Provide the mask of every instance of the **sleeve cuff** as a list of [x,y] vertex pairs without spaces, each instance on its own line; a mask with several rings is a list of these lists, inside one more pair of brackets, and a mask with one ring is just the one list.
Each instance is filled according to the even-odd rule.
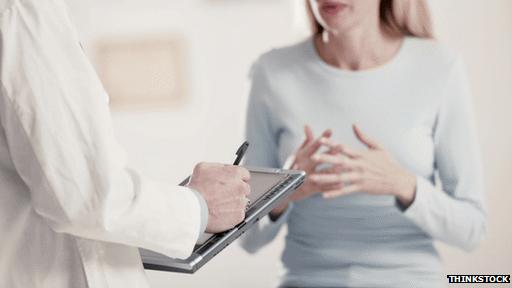
[[284,224],[287,220],[291,211],[293,208],[293,202],[289,202],[288,206],[284,212],[276,219],[272,220],[270,216],[271,215],[268,215],[269,223],[270,225],[275,226],[280,226]]
[[202,195],[198,192],[190,188],[189,188],[196,196],[200,205],[201,215],[201,219],[199,235],[203,234],[205,232],[208,222],[208,218],[209,212],[207,204],[205,200]]
[[294,204],[290,203],[286,210],[274,221],[271,220],[270,217],[264,217],[249,230],[242,238],[241,244],[244,249],[250,253],[255,253],[261,248],[269,243],[276,237],[282,226],[286,223],[292,209]]
[[435,191],[430,191],[432,186],[430,182],[422,177],[416,176],[417,183],[416,188],[415,197],[412,203],[408,207],[404,207],[397,199],[396,201],[397,207],[403,212],[404,216],[412,220],[417,223],[421,219],[424,217],[425,210],[425,206],[428,206],[428,194]]

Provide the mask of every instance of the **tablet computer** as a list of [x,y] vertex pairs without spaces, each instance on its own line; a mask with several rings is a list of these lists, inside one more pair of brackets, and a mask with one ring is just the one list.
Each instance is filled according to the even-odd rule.
[[204,234],[200,237],[193,250],[193,253],[186,259],[175,259],[144,249],[139,249],[143,263],[145,269],[177,272],[186,273],[193,273],[210,260],[240,236],[261,218],[265,216],[283,199],[295,190],[303,183],[305,176],[305,172],[301,171],[263,168],[255,168],[247,167],[251,174],[250,187],[251,185],[250,203],[248,206],[245,219],[233,228],[224,232],[215,234]]

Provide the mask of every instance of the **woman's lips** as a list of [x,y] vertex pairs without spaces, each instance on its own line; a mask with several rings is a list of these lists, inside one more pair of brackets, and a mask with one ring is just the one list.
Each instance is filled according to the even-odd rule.
[[335,15],[342,11],[345,7],[346,9],[346,5],[338,2],[326,2],[321,6],[321,10],[325,13],[331,15]]

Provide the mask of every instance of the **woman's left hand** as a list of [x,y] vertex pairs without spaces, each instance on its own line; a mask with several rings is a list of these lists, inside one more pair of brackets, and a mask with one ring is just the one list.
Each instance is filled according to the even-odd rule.
[[329,163],[334,166],[311,176],[312,180],[319,184],[339,184],[340,189],[322,192],[325,198],[332,198],[356,192],[364,192],[376,195],[394,195],[406,208],[414,201],[416,186],[416,176],[400,166],[398,162],[379,144],[367,136],[355,125],[353,125],[354,132],[358,139],[369,148],[365,151],[356,151],[344,145],[336,143],[329,139],[326,139],[324,144],[337,153],[315,155],[315,160]]

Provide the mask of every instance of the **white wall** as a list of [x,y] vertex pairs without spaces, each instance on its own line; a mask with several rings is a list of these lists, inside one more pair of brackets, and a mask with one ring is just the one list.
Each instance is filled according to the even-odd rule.
[[[195,162],[202,161],[232,162],[234,151],[243,139],[243,121],[247,96],[247,73],[251,63],[261,53],[269,48],[292,42],[305,33],[302,22],[297,17],[296,0],[152,0],[140,1],[132,0],[90,1],[70,0],[70,6],[88,53],[94,58],[94,42],[100,39],[127,37],[145,37],[149,35],[184,35],[189,49],[187,72],[189,83],[190,99],[182,106],[170,110],[114,113],[114,122],[119,140],[125,147],[134,165],[152,177],[175,183],[188,174]],[[475,253],[468,255],[440,244],[447,271],[465,273],[509,273],[512,266],[512,234],[510,222],[512,214],[507,207],[512,201],[512,192],[507,178],[512,170],[512,154],[509,150],[512,145],[512,117],[507,111],[512,105],[512,1],[508,0],[481,1],[477,0],[431,0],[439,38],[462,53],[466,61],[474,93],[487,183],[490,226],[489,237]],[[229,287],[276,287],[279,271],[279,255],[283,245],[283,232],[277,241],[255,256],[249,256],[236,245],[229,247],[193,276],[156,272],[147,272],[153,287]]]
[[477,116],[485,179],[489,213],[489,231],[487,240],[483,242],[479,250],[470,255],[445,247],[441,247],[447,271],[462,273],[511,273],[512,267],[512,214],[510,207],[512,200],[512,189],[510,183],[512,168],[512,128],[512,115],[510,111],[512,104],[512,1],[504,0],[481,1],[477,0],[431,0],[432,7],[441,40],[461,53],[465,60],[474,96],[475,108]]

